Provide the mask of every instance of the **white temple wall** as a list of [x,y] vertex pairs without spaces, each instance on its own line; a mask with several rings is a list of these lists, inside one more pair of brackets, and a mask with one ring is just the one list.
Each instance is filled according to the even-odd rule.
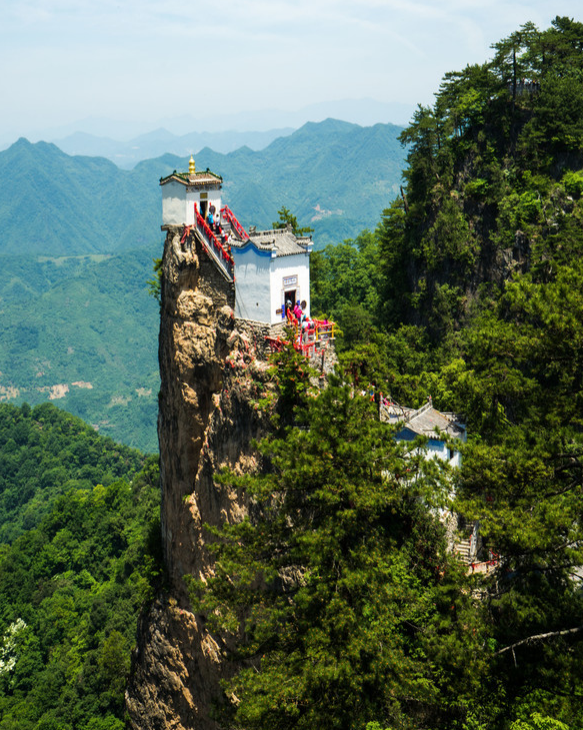
[[162,221],[163,225],[180,225],[185,223],[185,192],[186,188],[181,184],[171,180],[162,187]]
[[202,199],[214,202],[216,209],[220,211],[221,201],[220,189],[200,190],[186,186],[178,182],[171,180],[162,187],[162,219],[163,225],[194,225],[194,203],[198,205],[199,212],[201,208],[200,203]]
[[271,323],[275,324],[282,321],[282,308],[285,304],[285,291],[295,290],[297,300],[307,302],[306,313],[310,317],[310,289],[309,266],[309,254],[302,253],[277,258],[272,261],[271,278]]
[[235,313],[236,317],[247,319],[268,324],[273,321],[270,310],[270,280],[271,254],[258,254],[252,245],[242,251],[233,247],[232,252],[235,263],[236,291]]

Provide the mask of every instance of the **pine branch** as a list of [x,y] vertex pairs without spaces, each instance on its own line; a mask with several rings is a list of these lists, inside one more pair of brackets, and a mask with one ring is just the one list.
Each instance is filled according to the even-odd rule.
[[583,631],[583,626],[574,628],[530,636],[495,652],[494,656],[500,655],[510,650],[514,650],[515,648],[524,644],[528,644],[537,641],[541,641],[546,639],[564,635],[573,634]]

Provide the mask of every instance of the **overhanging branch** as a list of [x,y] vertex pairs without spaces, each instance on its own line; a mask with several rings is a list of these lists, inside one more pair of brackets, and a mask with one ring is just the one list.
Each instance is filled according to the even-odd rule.
[[577,633],[583,631],[583,625],[575,628],[541,634],[531,636],[501,649],[494,653],[494,656],[500,655],[508,651],[513,650],[517,647],[522,645],[557,637]]

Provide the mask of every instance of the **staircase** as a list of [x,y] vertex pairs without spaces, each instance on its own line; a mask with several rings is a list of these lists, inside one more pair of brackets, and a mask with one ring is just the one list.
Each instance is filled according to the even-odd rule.
[[233,284],[234,280],[234,274],[233,267],[218,253],[213,245],[199,229],[194,229],[193,233],[197,238],[208,256],[213,262],[218,270],[224,277],[228,281]]
[[229,232],[233,232],[241,241],[245,242],[249,240],[249,236],[228,206],[225,205],[220,211],[223,228],[226,228],[226,224],[228,223],[228,228]]
[[196,226],[193,231],[209,257],[216,265],[218,269],[228,281],[232,283],[235,281],[234,266],[234,261],[227,247],[223,245],[219,239],[210,228],[199,212],[195,203],[195,216]]
[[464,534],[456,540],[453,547],[453,551],[465,565],[469,565],[475,562],[481,545],[481,538],[479,534],[479,522],[468,522],[464,530]]
[[469,539],[463,539],[455,542],[454,547],[454,552],[458,557],[462,563],[468,565],[472,562],[471,555],[471,544]]

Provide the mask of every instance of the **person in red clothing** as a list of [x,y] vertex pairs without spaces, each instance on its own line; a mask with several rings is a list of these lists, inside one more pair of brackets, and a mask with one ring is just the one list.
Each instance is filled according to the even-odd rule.
[[286,303],[286,317],[289,323],[292,324],[296,324],[296,319],[292,308],[292,304],[291,300],[287,300]]
[[302,321],[303,314],[302,309],[299,302],[297,300],[294,308],[293,312],[298,322],[298,323]]

